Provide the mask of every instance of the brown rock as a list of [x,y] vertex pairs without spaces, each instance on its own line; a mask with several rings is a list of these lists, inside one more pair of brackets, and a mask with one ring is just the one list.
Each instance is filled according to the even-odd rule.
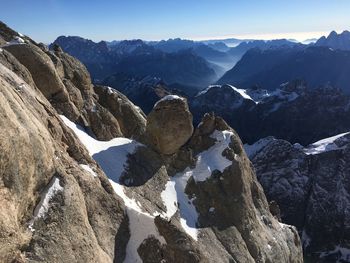
[[193,131],[192,114],[190,113],[186,99],[171,95],[165,97],[156,104],[147,118],[146,134],[148,142],[148,144],[161,153],[167,155],[174,154],[182,146],[186,143],[191,136]]

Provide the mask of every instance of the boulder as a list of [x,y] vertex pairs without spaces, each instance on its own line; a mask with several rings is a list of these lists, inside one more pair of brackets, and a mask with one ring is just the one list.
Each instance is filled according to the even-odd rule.
[[146,135],[149,145],[162,154],[168,155],[176,153],[189,139],[193,132],[192,115],[189,110],[187,100],[181,97],[174,95],[168,95],[156,103],[153,109],[147,117]]

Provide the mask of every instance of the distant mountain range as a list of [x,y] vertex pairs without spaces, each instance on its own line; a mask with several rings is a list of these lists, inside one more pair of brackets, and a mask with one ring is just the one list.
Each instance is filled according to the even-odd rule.
[[328,37],[322,37],[314,44],[317,46],[324,46],[329,47],[334,49],[345,50],[350,50],[350,32],[348,31],[343,31],[342,33],[338,34],[334,31],[332,31],[329,35]]
[[[167,84],[179,83],[183,85],[198,86],[204,87],[214,82],[228,70],[230,69],[239,61],[246,51],[252,48],[260,48],[265,49],[278,46],[293,46],[297,44],[288,40],[256,41],[244,42],[232,39],[221,42],[209,41],[198,42],[190,40],[178,39],[172,39],[155,42],[147,42],[140,40],[131,40],[107,42],[103,41],[97,43],[80,37],[70,37],[60,36],[50,46],[57,44],[66,52],[82,61],[87,67],[95,82],[100,82],[105,78],[113,74],[123,73],[134,74],[138,77],[143,77],[147,75],[151,75],[162,78]],[[238,46],[230,47],[226,44],[232,45],[233,41]]]

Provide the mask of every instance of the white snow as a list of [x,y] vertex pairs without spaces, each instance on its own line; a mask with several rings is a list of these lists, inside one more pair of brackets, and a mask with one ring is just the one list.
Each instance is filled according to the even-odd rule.
[[255,143],[251,145],[247,144],[244,144],[244,148],[247,155],[251,160],[259,151],[260,151],[265,147],[271,142],[275,140],[275,138],[271,137],[267,137],[262,139],[261,139],[256,142]]
[[8,46],[21,44],[25,44],[25,42],[21,37],[17,36],[15,36],[14,39],[13,39],[9,42],[8,42],[3,46]]
[[53,197],[60,191],[64,191],[62,185],[61,187],[59,182],[59,178],[58,178],[54,176],[51,180],[48,186],[41,195],[41,198],[39,203],[36,207],[33,214],[33,217],[29,223],[29,229],[32,231],[36,231],[33,227],[34,223],[37,219],[42,218],[45,216],[48,211],[50,207],[50,202]]
[[161,99],[155,103],[154,107],[158,105],[160,102],[164,101],[179,100],[183,100],[185,99],[177,95],[168,95],[166,96],[165,96]]
[[107,87],[107,91],[109,95],[116,93],[115,92],[115,90],[113,88],[109,87]]
[[86,171],[90,173],[93,177],[97,177],[97,175],[89,165],[81,164],[79,165]]
[[254,101],[247,93],[248,92],[244,89],[239,89],[231,85],[227,85],[230,87],[235,91],[239,93],[244,99],[246,99]]
[[[239,89],[231,85],[225,85],[231,88],[241,96],[242,98],[254,101],[254,102],[257,103],[259,103],[253,100],[251,96],[247,93],[247,90],[243,89]],[[201,95],[205,94],[212,88],[220,88],[223,86],[219,85],[210,85],[209,87],[204,90],[200,91],[196,96],[197,97]]]
[[196,166],[192,169],[188,167],[182,172],[177,174],[167,183],[166,188],[161,195],[164,203],[167,209],[167,218],[171,218],[177,211],[177,206],[174,204],[178,204],[180,215],[180,221],[181,225],[187,234],[191,236],[193,239],[197,240],[198,231],[196,226],[198,217],[198,214],[193,203],[195,197],[190,198],[185,192],[188,180],[192,177],[196,182],[207,180],[215,169],[216,170],[222,171],[231,164],[231,161],[227,160],[221,153],[229,146],[232,133],[231,131],[219,131],[215,130],[211,136],[212,138],[216,139],[216,143],[207,150],[202,152],[195,157],[197,157]]
[[166,185],[165,186],[165,190],[161,193],[161,197],[163,202],[166,207],[167,211],[165,215],[166,218],[169,219],[175,214],[178,208],[177,199],[177,194],[175,188],[175,182],[173,181],[168,181]]
[[348,133],[343,133],[335,136],[323,139],[312,144],[305,148],[304,147],[304,152],[308,155],[312,155],[321,153],[334,150],[340,149],[335,143],[336,140],[350,133],[350,132],[346,132]]
[[219,170],[221,173],[227,166],[231,165],[231,161],[227,159],[221,154],[229,145],[231,141],[231,136],[234,134],[230,131],[220,131],[216,130],[210,137],[216,140],[215,144],[207,150],[202,152],[197,156],[196,167],[192,171],[192,175],[195,181],[204,181],[209,178],[211,174],[214,170]]
[[[164,238],[160,236],[154,223],[154,216],[142,211],[141,205],[133,199],[129,198],[124,191],[125,187],[118,182],[125,168],[125,163],[127,159],[127,155],[133,153],[137,146],[141,145],[140,143],[126,138],[116,138],[109,141],[99,141],[93,138],[85,132],[83,128],[67,119],[64,115],[60,116],[66,125],[73,130],[82,143],[88,150],[91,156],[100,164],[106,175],[110,178],[110,182],[114,190],[124,201],[129,219],[129,227],[131,234],[126,250],[126,257],[124,262],[142,262],[142,261],[138,254],[137,249],[144,240],[151,236],[153,236],[158,239],[161,243],[165,243]],[[170,199],[171,195],[167,198]],[[168,194],[164,194],[165,197]]]
[[0,52],[3,52],[3,50],[4,49],[0,48]]
[[350,262],[350,250],[349,248],[345,248],[338,245],[336,246],[335,246],[334,250],[325,252],[321,252],[320,254],[320,258],[326,257],[326,256],[334,254],[339,254],[340,258],[335,262]]

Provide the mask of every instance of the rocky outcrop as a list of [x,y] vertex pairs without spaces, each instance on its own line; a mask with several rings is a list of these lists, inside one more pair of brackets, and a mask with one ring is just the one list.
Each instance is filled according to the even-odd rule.
[[350,228],[348,217],[349,197],[350,186],[348,178],[349,170],[348,164],[350,140],[349,133],[322,140],[305,148],[298,144],[293,145],[286,141],[269,138],[263,139],[251,146],[247,145],[246,149],[256,169],[258,178],[264,189],[268,199],[276,201],[280,208],[282,221],[297,226],[302,238],[305,256],[312,262],[345,262],[349,260],[350,241],[348,232]]
[[180,147],[186,143],[192,134],[193,130],[192,119],[192,115],[188,108],[187,102],[185,99],[175,95],[170,95],[165,97],[155,104],[155,106],[151,112],[147,117],[146,135],[148,138],[150,145],[159,152],[163,154],[172,154],[179,150]]
[[[85,149],[61,121],[56,112],[44,96],[9,69],[0,63],[0,79],[1,85],[0,98],[1,102],[0,135],[1,152],[0,179],[0,199],[2,209],[0,215],[0,262],[37,262],[41,261],[62,262],[72,262],[78,258],[86,262],[103,262],[112,261],[115,255],[114,248],[114,242],[125,216],[122,202],[113,191],[108,190],[103,173],[88,155]],[[101,177],[93,177],[78,164],[81,163],[89,164]],[[74,149],[75,153],[69,154]]]
[[99,86],[95,86],[94,89],[98,97],[98,102],[103,106],[108,109],[117,120],[119,120],[120,129],[124,136],[130,138],[138,139],[144,134],[146,125],[146,116],[138,106],[136,106],[131,102],[125,96],[119,92],[109,87]]
[[[0,176],[0,262],[9,262],[234,262],[302,262],[300,240],[293,227],[279,223],[271,214],[263,192],[256,179],[238,136],[223,120],[213,115],[207,115],[193,134],[192,118],[185,99],[169,97],[157,103],[146,121],[143,113],[122,95],[105,87],[93,87],[86,70],[80,63],[57,48],[53,52],[27,38],[24,43],[8,45],[0,57]],[[118,135],[133,138],[140,138],[145,144]],[[49,88],[43,78],[54,86]]]

